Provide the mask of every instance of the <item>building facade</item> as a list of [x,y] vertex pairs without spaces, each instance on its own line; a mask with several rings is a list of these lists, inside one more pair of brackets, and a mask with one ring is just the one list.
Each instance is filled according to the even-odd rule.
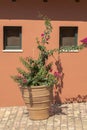
[[[81,44],[80,40],[86,37],[87,37],[87,18],[86,14],[87,10],[87,1],[85,0],[84,1],[80,0],[54,0],[56,1],[51,0],[45,1],[47,0],[18,0],[14,1],[10,0],[0,0],[0,60],[0,106],[7,106],[24,105],[18,85],[11,79],[11,75],[15,75],[17,73],[16,68],[22,66],[19,60],[19,57],[22,56],[24,57],[31,56],[35,59],[38,54],[36,46],[36,37],[38,37],[43,33],[44,27],[44,21],[39,17],[37,16],[41,13],[47,15],[51,20],[52,21],[53,31],[51,35],[51,41],[50,39],[51,44],[50,48],[59,48],[60,46],[64,46],[68,45],[68,46]],[[66,100],[66,98],[70,99],[68,98],[76,97],[79,95],[83,96],[87,94],[87,57],[86,59],[87,54],[87,50],[86,48],[81,51],[64,52],[60,54],[60,57],[63,71],[64,75],[63,82],[63,86],[60,94],[59,95],[62,102]]]

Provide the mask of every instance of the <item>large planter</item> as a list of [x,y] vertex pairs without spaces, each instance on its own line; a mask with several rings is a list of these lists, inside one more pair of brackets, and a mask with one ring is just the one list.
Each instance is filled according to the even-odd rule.
[[36,120],[47,119],[49,116],[49,111],[52,99],[52,93],[53,95],[52,91],[52,87],[42,86],[31,86],[33,87],[29,87],[23,88],[21,89],[23,98],[26,105],[29,111],[29,115],[30,119]]

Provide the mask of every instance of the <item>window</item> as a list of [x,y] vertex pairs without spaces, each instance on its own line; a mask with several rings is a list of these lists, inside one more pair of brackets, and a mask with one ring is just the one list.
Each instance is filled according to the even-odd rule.
[[4,26],[3,31],[4,35],[2,36],[4,36],[3,41],[4,39],[4,50],[12,50],[21,49],[21,37],[22,31],[22,27],[12,26]]
[[73,46],[74,44],[74,46],[77,45],[77,39],[78,31],[78,27],[60,27],[60,42],[59,47]]

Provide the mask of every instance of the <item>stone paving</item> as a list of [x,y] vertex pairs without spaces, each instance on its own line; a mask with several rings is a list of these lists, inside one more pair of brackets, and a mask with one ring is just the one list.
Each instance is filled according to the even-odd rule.
[[29,117],[28,112],[26,106],[22,106],[18,107],[19,106],[11,107],[1,107],[0,110],[0,130],[87,130],[87,102],[85,103],[76,103],[68,104],[64,104],[60,106],[59,106],[56,104],[55,106],[51,106],[53,107],[51,113],[52,115],[46,120],[37,120],[39,121],[30,120]]

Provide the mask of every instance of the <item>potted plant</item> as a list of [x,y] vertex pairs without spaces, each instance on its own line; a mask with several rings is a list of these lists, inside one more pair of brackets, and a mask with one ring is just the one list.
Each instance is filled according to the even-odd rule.
[[[22,96],[29,111],[30,120],[31,119],[35,120],[42,119],[46,119],[48,118],[50,114],[49,115],[50,104],[51,106],[52,96],[53,92],[52,92],[54,84],[56,86],[60,85],[59,84],[59,77],[61,77],[62,76],[60,72],[61,71],[52,72],[52,68],[53,64],[51,61],[50,63],[48,62],[51,55],[52,57],[55,52],[63,52],[63,48],[57,49],[50,49],[52,50],[47,49],[47,45],[50,44],[49,42],[51,31],[52,33],[52,26],[50,21],[46,16],[44,20],[45,22],[45,29],[43,33],[41,35],[41,40],[36,39],[37,47],[37,48],[39,51],[39,53],[37,59],[35,59],[31,57],[27,57],[25,58],[21,57],[20,60],[24,66],[27,70],[24,70],[20,68],[17,68],[18,74],[19,75],[11,76],[11,77],[13,80],[19,84],[22,94]],[[87,46],[87,43],[76,46],[73,48],[76,49],[80,50]],[[72,46],[71,48],[68,48],[68,50],[72,50]]]
[[33,59],[32,57],[27,57],[25,58],[21,57],[20,60],[27,70],[26,71],[20,68],[17,68],[18,74],[19,75],[11,76],[13,80],[17,82],[19,84],[25,104],[26,104],[29,111],[30,120],[31,119],[35,120],[40,119],[45,119],[49,117],[49,111],[52,99],[52,91],[54,84],[58,84],[58,80],[59,72],[56,72],[52,73],[52,67],[53,63],[52,62],[48,63],[49,57],[54,55],[53,54],[59,49],[48,50],[47,47],[48,43],[49,45],[50,34],[52,31],[52,27],[51,23],[49,19],[45,17],[45,29],[43,33],[41,35],[41,40],[36,39],[37,47],[38,50],[39,48],[39,53],[37,59]]

